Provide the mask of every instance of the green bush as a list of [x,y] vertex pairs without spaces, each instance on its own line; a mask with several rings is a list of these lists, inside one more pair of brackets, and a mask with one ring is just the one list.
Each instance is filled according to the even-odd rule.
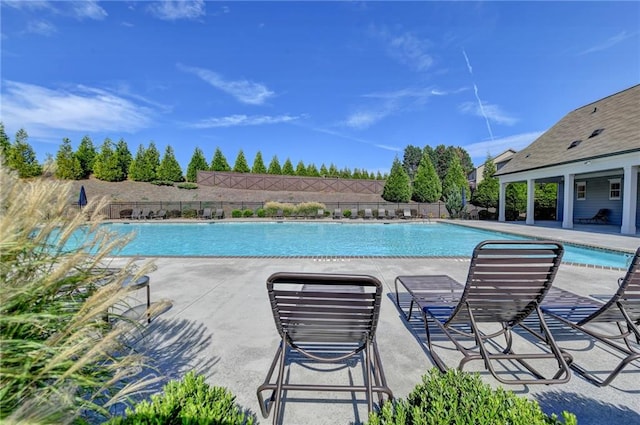
[[422,382],[416,386],[406,399],[398,399],[384,404],[379,412],[372,412],[368,419],[368,425],[457,424],[492,425],[541,425],[545,424],[560,425],[574,425],[578,422],[574,414],[562,412],[563,422],[556,415],[548,416],[541,409],[537,402],[517,395],[502,388],[493,389],[488,385],[482,382],[478,374],[472,374],[452,369],[443,374],[435,368],[422,377]]
[[262,218],[266,217],[266,213],[265,209],[261,208],[260,208],[256,211],[256,215],[261,218]]
[[186,208],[182,210],[182,217],[185,218],[195,218],[198,216],[198,212],[196,209]]
[[182,381],[170,381],[163,389],[164,393],[152,395],[150,401],[144,401],[136,405],[134,409],[127,408],[125,417],[113,418],[107,425],[164,425],[183,424],[193,425],[206,424],[251,425],[255,423],[255,416],[237,405],[235,398],[226,388],[209,386],[201,375],[197,375],[193,372],[189,372]]
[[155,180],[150,182],[152,184],[160,186],[174,186],[174,182],[173,181],[161,180]]
[[184,182],[182,183],[178,183],[176,186],[181,189],[187,189],[189,190],[198,188],[198,186],[196,183],[188,182]]
[[253,211],[249,209],[245,209],[242,214],[244,218],[245,217],[251,217],[255,214],[254,213]]
[[325,204],[317,202],[303,202],[305,203],[300,203],[295,206],[295,210],[298,214],[302,214],[306,216],[316,216],[318,209],[326,209]]
[[351,210],[347,210],[349,209],[343,211],[343,216],[346,218],[350,218],[352,214]]
[[267,202],[264,207],[266,215],[272,217],[276,216],[278,210],[282,210],[285,217],[286,216],[291,216],[295,209],[294,205],[290,203],[272,202]]
[[167,218],[180,218],[182,215],[180,211],[180,210],[175,209],[167,212]]
[[235,210],[232,210],[232,214],[231,214],[233,218],[241,218],[242,216],[242,211],[237,209],[233,209]]

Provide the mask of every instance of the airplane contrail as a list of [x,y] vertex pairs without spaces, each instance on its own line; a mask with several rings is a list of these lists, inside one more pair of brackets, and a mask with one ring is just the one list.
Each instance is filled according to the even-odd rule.
[[474,89],[474,93],[479,106],[479,109],[482,115],[485,119],[487,127],[492,142],[494,139],[493,133],[490,124],[490,122],[483,108],[483,104],[479,96],[479,91],[477,86],[473,80],[473,69],[471,65],[468,57],[465,50],[463,48],[462,52],[464,56],[468,70],[471,76]]

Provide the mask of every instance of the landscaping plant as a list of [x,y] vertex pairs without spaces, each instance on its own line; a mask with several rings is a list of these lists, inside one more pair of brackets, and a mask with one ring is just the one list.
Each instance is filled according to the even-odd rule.
[[492,425],[541,425],[545,424],[560,425],[577,425],[577,420],[574,414],[562,412],[562,421],[555,415],[549,416],[543,412],[537,402],[517,395],[500,387],[495,389],[482,382],[479,375],[451,369],[444,373],[434,368],[422,377],[422,382],[416,386],[406,399],[397,399],[384,404],[379,412],[372,412],[368,419],[368,425],[451,425],[455,424]]
[[124,279],[132,275],[137,278],[151,270],[152,264],[147,264],[135,270],[131,262],[118,269],[108,269],[110,256],[127,243],[128,239],[100,229],[100,212],[105,203],[92,201],[82,209],[70,204],[79,198],[68,183],[40,179],[22,180],[0,164],[0,381],[0,422],[7,424],[65,424],[78,420],[85,415],[108,415],[111,406],[138,392],[147,384],[156,381],[151,377],[141,376],[145,359],[129,350],[121,342],[123,334],[131,332],[136,324],[121,318],[116,326],[105,320],[105,313],[112,308],[125,308],[126,291],[123,287]]

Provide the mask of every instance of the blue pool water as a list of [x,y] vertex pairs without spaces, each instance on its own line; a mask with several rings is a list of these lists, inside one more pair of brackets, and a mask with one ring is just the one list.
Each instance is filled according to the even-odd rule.
[[[105,225],[108,230],[122,234],[135,233],[135,239],[117,255],[130,256],[336,256],[453,256],[470,257],[474,248],[479,242],[490,239],[511,240],[525,239],[523,237],[446,224],[428,224],[380,223],[358,224],[341,223],[237,222],[209,222],[182,224],[140,223],[121,223]],[[565,244],[564,261],[568,262],[613,267],[626,268],[629,256],[620,253],[584,248]]]

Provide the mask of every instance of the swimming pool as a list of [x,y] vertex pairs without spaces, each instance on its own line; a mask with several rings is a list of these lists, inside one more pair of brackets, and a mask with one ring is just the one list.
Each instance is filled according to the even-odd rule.
[[[117,255],[126,256],[211,256],[234,257],[322,257],[328,256],[385,257],[470,257],[474,248],[479,242],[490,239],[511,240],[525,239],[524,237],[440,223],[365,223],[327,222],[319,223],[297,222],[208,222],[204,223],[124,223],[104,224],[109,230],[123,235],[134,232],[136,238]],[[611,267],[626,268],[629,256],[621,253],[591,249],[565,244],[564,262]]]

